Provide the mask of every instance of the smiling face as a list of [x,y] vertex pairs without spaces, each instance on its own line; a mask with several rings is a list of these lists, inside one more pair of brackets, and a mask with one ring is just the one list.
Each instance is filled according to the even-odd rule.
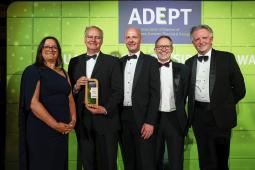
[[94,54],[99,52],[102,44],[103,42],[103,37],[101,32],[96,28],[91,28],[86,31],[85,39],[84,39],[87,49],[87,53],[90,54]]
[[155,53],[156,53],[159,60],[159,61],[163,63],[169,60],[170,60],[172,52],[173,52],[173,48],[172,43],[168,38],[160,38],[157,43],[154,49]]
[[47,39],[44,44],[43,48],[42,49],[42,56],[44,60],[44,62],[49,63],[47,62],[52,63],[56,63],[58,58],[59,52],[59,50],[56,42],[54,41],[56,40],[51,39]]
[[141,33],[139,29],[135,28],[130,28],[126,31],[125,36],[125,40],[126,46],[128,49],[129,53],[132,53],[133,54],[139,51],[140,50],[141,38]]
[[211,33],[206,29],[199,29],[195,31],[192,34],[192,42],[194,46],[198,52],[200,54],[205,55],[212,47],[213,38],[212,33]]

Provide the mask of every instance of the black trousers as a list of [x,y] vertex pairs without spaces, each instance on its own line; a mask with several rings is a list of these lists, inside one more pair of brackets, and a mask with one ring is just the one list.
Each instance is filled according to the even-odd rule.
[[157,148],[156,152],[157,166],[157,170],[164,170],[164,166],[163,161],[164,157],[165,145],[165,142],[167,146],[168,160],[168,165],[169,169],[167,170],[183,170],[184,150],[184,135],[179,124],[178,119],[176,115],[176,111],[172,111],[174,112],[159,112],[160,118],[159,127],[157,133],[157,143],[156,148]]
[[132,109],[129,108],[122,111],[122,115],[126,115],[129,114],[129,116],[126,116],[125,120],[122,119],[122,123],[121,140],[120,144],[121,148],[124,166],[124,170],[156,170],[156,166],[155,153],[156,136],[155,133],[148,139],[144,140],[141,136],[141,129],[139,129],[135,121],[129,118],[133,118],[133,114]]
[[228,162],[230,147],[231,129],[224,129],[217,127],[213,114],[210,108],[210,103],[195,102],[195,113],[193,123],[193,129],[197,144],[199,159],[199,165],[201,170],[228,170]]
[[84,170],[117,170],[117,156],[118,142],[119,136],[118,132],[105,134],[100,134],[95,131],[90,131],[88,136],[85,137],[85,136],[77,134],[78,148],[79,146],[80,155],[80,159],[84,168]]

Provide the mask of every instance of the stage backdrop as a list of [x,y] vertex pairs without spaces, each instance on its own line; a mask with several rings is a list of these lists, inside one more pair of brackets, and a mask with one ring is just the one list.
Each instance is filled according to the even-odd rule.
[[[70,58],[85,51],[83,40],[85,27],[91,25],[96,25],[102,28],[104,32],[104,42],[101,51],[120,57],[127,53],[125,45],[120,43],[123,39],[123,29],[130,23],[137,26],[141,26],[143,30],[143,35],[157,35],[157,31],[162,31],[174,37],[174,40],[179,43],[174,44],[175,49],[173,55],[175,59],[182,63],[189,57],[195,54],[195,50],[188,40],[187,28],[191,27],[190,23],[201,23],[210,25],[214,31],[214,47],[217,49],[230,51],[234,53],[244,75],[246,84],[247,92],[245,98],[241,101],[237,107],[238,115],[238,125],[233,131],[232,136],[230,160],[230,170],[250,170],[255,168],[255,96],[254,92],[255,70],[255,2],[249,1],[222,1],[208,2],[206,1],[197,3],[194,8],[172,2],[165,2],[166,6],[152,4],[152,6],[148,6],[149,1],[145,2],[140,1],[146,8],[142,9],[143,5],[139,4],[134,7],[134,1],[130,1],[126,7],[120,2],[116,1],[96,1],[56,2],[53,1],[49,2],[14,2],[8,7],[7,29],[7,108],[6,157],[6,170],[18,170],[18,109],[20,78],[25,67],[33,63],[35,58],[37,46],[41,39],[45,36],[51,35],[55,36],[60,40],[63,51],[65,69],[67,69]],[[191,129],[185,145],[185,170],[198,170],[197,150],[195,140]],[[69,170],[75,170],[79,164],[77,164],[77,143],[74,131],[69,136]],[[149,40],[143,44],[141,48],[143,52],[153,54],[153,40]],[[122,170],[123,166],[120,151],[118,157],[118,165],[120,170]],[[118,19],[122,14],[120,10],[126,10],[128,18],[123,17],[123,21]],[[196,10],[200,16],[194,19],[193,15]],[[153,24],[154,29],[150,29],[151,27],[145,24]],[[175,37],[177,33],[185,39]],[[158,27],[160,23],[162,27]]]

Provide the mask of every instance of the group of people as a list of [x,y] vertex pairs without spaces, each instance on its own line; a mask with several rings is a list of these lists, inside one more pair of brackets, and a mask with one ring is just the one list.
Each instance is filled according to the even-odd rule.
[[[207,25],[198,25],[191,29],[190,35],[197,54],[187,60],[184,64],[178,63],[170,58],[174,48],[172,38],[163,34],[156,40],[154,50],[157,57],[145,54],[139,49],[142,42],[141,30],[132,26],[125,31],[125,43],[129,54],[119,59],[104,53],[100,50],[103,42],[103,30],[96,26],[85,27],[84,40],[87,52],[71,59],[67,74],[63,68],[61,50],[58,40],[53,37],[47,37],[42,40],[38,48],[35,64],[27,67],[23,73],[21,81],[20,98],[20,170],[68,170],[68,133],[75,128],[80,156],[80,160],[85,170],[117,170],[117,157],[118,143],[120,146],[125,170],[164,170],[163,164],[165,143],[167,147],[169,170],[182,170],[184,159],[184,141],[190,127],[192,126],[197,145],[200,170],[227,170],[230,149],[231,129],[236,126],[237,116],[235,106],[245,95],[245,86],[242,74],[233,54],[228,52],[219,51],[212,48],[213,36],[213,30]],[[99,106],[85,105],[84,101],[85,95],[85,86],[91,78],[99,80]],[[186,101],[188,101],[188,112],[185,111]]]

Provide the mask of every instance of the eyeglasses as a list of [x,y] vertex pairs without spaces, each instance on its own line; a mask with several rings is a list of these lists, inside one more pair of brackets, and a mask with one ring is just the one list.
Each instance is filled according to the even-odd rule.
[[46,45],[42,47],[44,48],[44,49],[48,51],[52,50],[53,51],[55,52],[58,51],[58,47],[56,46],[50,46]]
[[160,50],[164,49],[168,50],[173,46],[169,45],[160,45],[155,47],[157,48],[155,49],[160,49]]
[[89,40],[95,40],[93,39],[97,40],[101,40],[103,38],[100,36],[92,36],[88,35],[85,37]]

